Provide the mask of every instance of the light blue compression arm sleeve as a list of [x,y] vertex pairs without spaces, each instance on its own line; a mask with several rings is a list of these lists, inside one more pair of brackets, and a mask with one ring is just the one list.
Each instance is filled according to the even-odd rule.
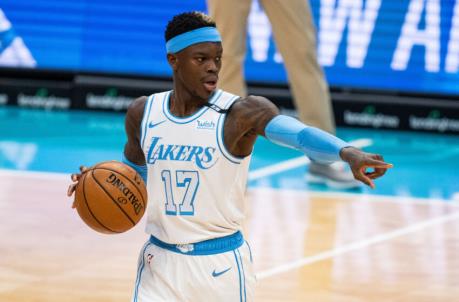
[[131,167],[138,172],[143,179],[146,184],[147,181],[147,166],[145,165],[141,166],[133,163],[126,158],[124,154],[123,154],[122,158],[122,162],[126,164]]
[[311,160],[322,163],[330,163],[341,160],[339,153],[342,148],[350,146],[349,144],[338,138],[326,132],[314,127],[310,127],[291,117],[283,115],[278,115],[271,120],[267,125],[265,129],[266,138],[275,143],[293,148],[304,152]]

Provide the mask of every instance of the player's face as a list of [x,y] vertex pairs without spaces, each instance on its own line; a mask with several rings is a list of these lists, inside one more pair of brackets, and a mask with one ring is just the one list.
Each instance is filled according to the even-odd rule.
[[217,88],[218,76],[221,67],[222,45],[218,42],[205,42],[190,46],[177,54],[176,70],[176,80],[180,80],[185,87],[193,96],[198,97],[204,100],[207,100],[212,92]]

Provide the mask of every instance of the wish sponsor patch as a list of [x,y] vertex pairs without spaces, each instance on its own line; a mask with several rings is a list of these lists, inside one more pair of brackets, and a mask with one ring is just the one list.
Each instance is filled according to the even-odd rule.
[[215,129],[216,125],[215,122],[211,121],[203,120],[199,120],[198,118],[197,123],[197,129],[206,129],[210,130]]

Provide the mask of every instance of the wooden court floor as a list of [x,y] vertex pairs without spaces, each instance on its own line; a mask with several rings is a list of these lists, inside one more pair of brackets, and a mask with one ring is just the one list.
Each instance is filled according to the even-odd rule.
[[[250,189],[248,193],[249,215],[246,234],[251,245],[258,274],[257,301],[331,301],[335,302],[368,301],[459,301],[459,208],[458,203],[372,196],[318,193],[264,189]],[[0,301],[10,302],[25,301],[61,302],[72,301],[129,301],[134,283],[138,253],[147,236],[143,232],[143,222],[128,233],[114,236],[100,235],[87,228],[70,207],[71,201],[65,195],[68,183],[67,178],[59,175],[41,175],[0,172]]]

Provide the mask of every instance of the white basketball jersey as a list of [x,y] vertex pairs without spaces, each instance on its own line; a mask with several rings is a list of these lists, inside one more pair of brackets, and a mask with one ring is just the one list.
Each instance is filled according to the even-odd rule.
[[[146,103],[143,120],[142,119],[141,145],[144,152],[148,169],[147,189],[148,193],[148,204],[146,232],[165,242],[175,244],[186,244],[229,235],[241,229],[245,213],[244,200],[250,157],[240,158],[231,155],[224,145],[223,128],[226,115],[205,106],[191,116],[183,118],[174,116],[169,110],[169,102],[172,91],[150,95]],[[226,109],[239,97],[217,89],[208,102]]]

